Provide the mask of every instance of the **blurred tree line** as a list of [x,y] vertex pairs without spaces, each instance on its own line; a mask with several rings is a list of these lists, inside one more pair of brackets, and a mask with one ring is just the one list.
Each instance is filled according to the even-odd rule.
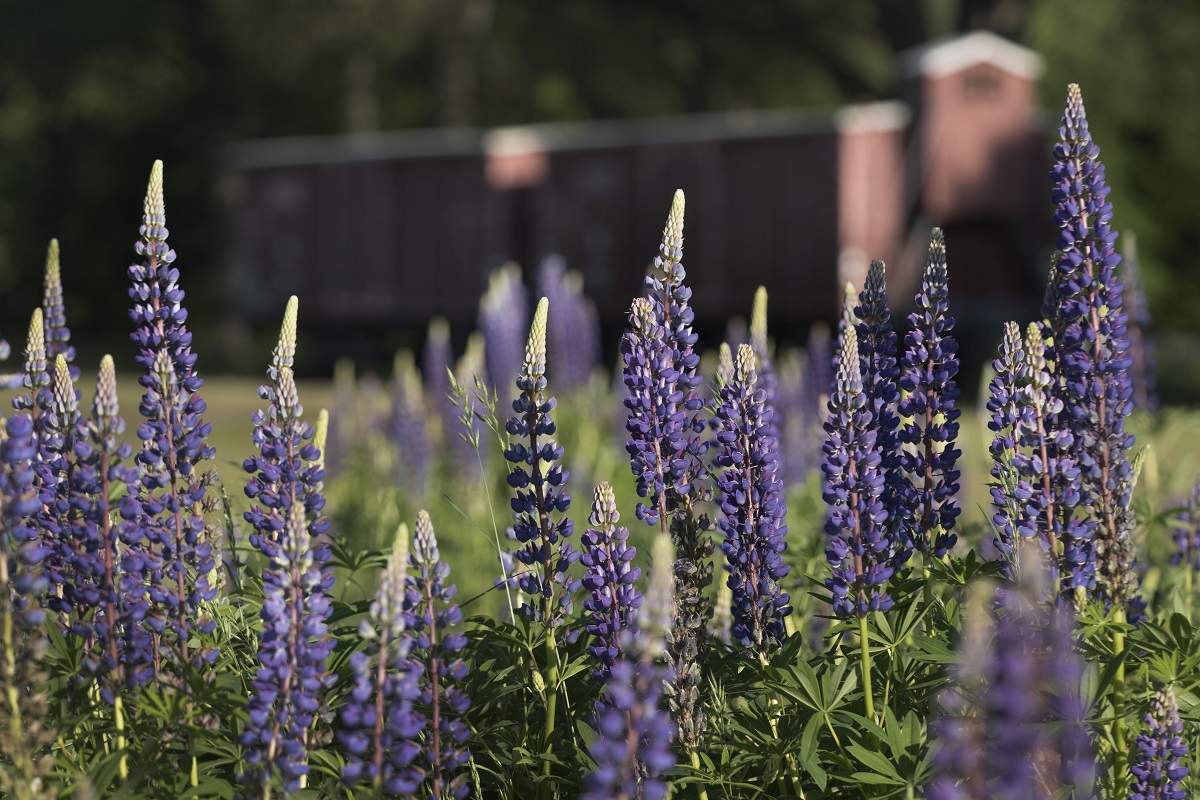
[[[102,347],[120,347],[126,329],[124,268],[130,261],[146,174],[154,157],[166,161],[170,225],[192,307],[219,301],[229,285],[223,272],[222,147],[237,139],[447,125],[492,125],[838,103],[892,96],[895,53],[943,34],[983,27],[1025,43],[1045,55],[1044,106],[1059,109],[1067,81],[1081,82],[1117,199],[1118,229],[1137,229],[1158,325],[1193,329],[1200,307],[1200,285],[1189,279],[1199,266],[1200,208],[1184,190],[1200,176],[1200,108],[1193,101],[1200,93],[1200,6],[1096,0],[757,0],[738,4],[722,0],[275,0],[199,0],[178,3],[58,1],[9,5],[0,37],[0,331],[19,347],[29,310],[37,302],[44,247],[51,235],[61,239],[70,323],[91,338],[81,349],[89,364]],[[202,354],[221,335],[210,313],[194,315]]]

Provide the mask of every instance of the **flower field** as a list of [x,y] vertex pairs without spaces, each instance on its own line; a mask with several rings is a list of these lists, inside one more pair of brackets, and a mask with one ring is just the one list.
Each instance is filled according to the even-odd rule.
[[578,276],[553,257],[541,265],[531,297],[516,266],[494,272],[466,350],[454,354],[445,321],[433,320],[423,353],[400,352],[386,383],[340,362],[332,386],[295,380],[304,309],[291,298],[256,397],[236,380],[206,381],[188,327],[186,262],[168,244],[163,164],[152,168],[128,287],[135,361],[79,365],[68,329],[57,243],[48,252],[44,302],[32,316],[0,442],[0,798],[41,798],[700,798],[1140,799],[1192,797],[1199,727],[1200,416],[1157,406],[1136,258],[1120,256],[1107,183],[1077,86],[1069,87],[1050,184],[1058,237],[1040,320],[1004,325],[977,404],[964,405],[954,324],[954,256],[935,227],[912,314],[892,316],[885,264],[873,262],[862,287],[849,286],[837,330],[815,327],[803,348],[776,347],[770,335],[768,290],[746,291],[750,325],[710,352],[694,332],[684,253],[685,196],[671,200],[660,248],[627,317],[615,373],[602,369],[599,318]]

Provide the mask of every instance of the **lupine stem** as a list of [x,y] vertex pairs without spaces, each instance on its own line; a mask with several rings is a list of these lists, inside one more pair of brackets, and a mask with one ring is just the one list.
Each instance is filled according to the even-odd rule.
[[[696,771],[700,771],[701,767],[698,754],[695,750],[691,750],[689,754],[692,766]],[[701,783],[698,787],[699,796],[700,800],[708,800],[707,790]]]
[[1125,699],[1126,678],[1124,661],[1125,641],[1125,634],[1121,627],[1125,622],[1125,609],[1117,606],[1113,614],[1113,620],[1118,627],[1114,629],[1112,640],[1114,657],[1117,661],[1116,673],[1113,681],[1111,699],[1114,716],[1112,733],[1114,742],[1113,771],[1113,797],[1124,797],[1128,771],[1128,757],[1126,740]]
[[872,688],[872,671],[870,650],[869,645],[867,616],[861,613],[858,618],[861,655],[862,675],[866,715],[870,720],[875,721],[875,717]]
[[[543,735],[544,753],[549,755],[553,748],[553,737],[555,726],[557,687],[559,672],[554,628],[547,628],[546,651],[546,690],[547,694],[546,703],[546,716]],[[547,779],[552,775],[552,764],[548,757],[543,763],[543,774]],[[553,797],[553,792],[551,784],[548,780],[543,784],[543,795],[547,797]]]

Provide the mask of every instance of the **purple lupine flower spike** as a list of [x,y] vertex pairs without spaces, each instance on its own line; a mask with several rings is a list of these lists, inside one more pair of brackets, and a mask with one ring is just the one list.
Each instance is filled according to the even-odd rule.
[[958,370],[957,343],[951,334],[955,321],[949,314],[945,240],[941,230],[935,227],[931,234],[929,252],[920,290],[915,300],[917,308],[909,317],[910,332],[906,335],[900,385],[904,393],[898,407],[899,416],[908,420],[897,430],[897,440],[901,447],[898,460],[903,476],[898,483],[899,499],[893,509],[908,511],[899,525],[904,532],[905,545],[921,552],[928,558],[942,558],[958,540],[952,530],[960,510],[955,498],[960,473],[956,465],[961,452],[956,448],[960,411],[955,405],[959,392],[955,379]]
[[870,264],[863,290],[857,299],[858,304],[853,310],[859,345],[861,373],[864,390],[877,434],[876,447],[881,456],[881,469],[885,477],[884,502],[894,526],[901,515],[896,511],[900,493],[896,430],[900,421],[895,408],[899,395],[897,384],[899,369],[897,358],[897,338],[893,329],[886,288],[886,268],[883,261],[876,260]]
[[87,567],[79,554],[79,542],[72,534],[77,512],[71,501],[75,469],[78,461],[80,441],[84,437],[78,405],[78,397],[65,356],[60,353],[53,362],[52,412],[49,418],[44,442],[47,452],[54,453],[50,465],[51,482],[44,485],[43,498],[46,515],[42,521],[54,536],[52,552],[46,563],[47,575],[54,587],[54,592],[47,602],[47,606],[67,616],[69,626],[88,611],[92,593],[77,591],[86,580]]
[[425,772],[416,762],[421,750],[418,738],[425,725],[425,718],[413,707],[420,699],[421,664],[411,656],[412,645],[407,614],[404,609],[407,592],[407,571],[410,554],[407,525],[399,527],[377,595],[360,627],[360,635],[368,641],[368,647],[353,654],[349,662],[355,679],[350,701],[342,707],[339,737],[348,751],[342,775],[344,783],[351,787],[367,784],[393,795],[413,795],[425,780]]
[[592,671],[594,679],[603,682],[612,666],[622,654],[622,635],[630,627],[643,599],[635,584],[641,573],[640,569],[631,565],[637,551],[628,541],[628,530],[620,525],[614,492],[610,484],[603,482],[596,487],[588,520],[590,528],[581,535],[583,549],[579,559],[586,568],[581,585],[590,593],[583,605],[588,614],[587,632],[596,638],[590,650],[600,666]]
[[528,292],[523,282],[521,270],[516,264],[508,264],[490,274],[488,288],[480,302],[478,326],[485,340],[486,374],[498,389],[502,401],[515,397],[510,384],[521,368],[526,336],[530,320]]
[[1177,551],[1171,555],[1172,565],[1185,565],[1189,570],[1200,571],[1200,480],[1197,481],[1179,518],[1180,526],[1174,529],[1173,534]]
[[596,330],[598,323],[594,305],[582,292],[582,276],[575,272],[567,272],[565,260],[560,255],[550,255],[543,260],[538,272],[537,287],[539,295],[549,300],[548,337],[549,362],[553,367],[552,377],[561,394],[571,394],[586,386],[599,356],[599,342]]
[[[1006,593],[1006,606],[997,613],[992,591],[980,591],[968,610],[960,661],[953,671],[954,682],[939,699],[944,716],[933,722],[937,740],[933,753],[934,780],[926,789],[927,798],[938,800],[1053,800],[1061,787],[1080,800],[1089,798],[1095,763],[1083,718],[1086,706],[1079,694],[1083,668],[1073,642],[1077,637],[1070,610],[1043,606],[1044,591],[1027,583],[1029,568],[1022,572],[1022,588]],[[1022,563],[1038,562],[1033,552]]]
[[[203,382],[196,372],[182,289],[178,286],[179,270],[174,265],[176,255],[167,242],[162,161],[156,161],[151,172],[136,250],[142,261],[129,266],[132,338],[138,349],[136,360],[145,372],[139,380],[145,390],[139,409],[145,420],[137,431],[143,447],[136,457],[142,475],[138,495],[140,511],[125,505],[122,512],[128,523],[142,528],[135,545],[137,566],[145,569],[154,614],[146,622],[157,636],[167,630],[172,640],[169,651],[182,662],[191,658],[188,640],[192,631],[210,632],[214,622],[201,612],[201,605],[216,595],[207,577],[214,567],[212,545],[205,526],[205,514],[212,502],[204,496],[216,473],[200,471],[204,462],[212,459],[216,451],[206,441],[212,427],[201,418],[207,407],[198,393]],[[211,650],[203,655],[216,657]]]
[[260,664],[246,708],[249,719],[241,738],[249,771],[240,776],[241,782],[268,786],[277,772],[288,795],[304,787],[309,770],[309,732],[319,707],[321,691],[329,683],[326,662],[334,643],[325,625],[332,607],[326,592],[329,574],[316,559],[304,505],[296,502],[287,510],[287,522],[278,545],[265,538],[261,540],[271,552],[271,563],[263,572],[264,601],[261,614],[263,626],[258,658]]
[[421,376],[415,365],[412,353],[406,350],[397,353],[394,360],[391,396],[391,410],[388,426],[392,443],[397,453],[396,470],[399,483],[408,496],[419,502],[424,500],[432,468],[432,454]]
[[[25,391],[15,396],[12,402],[15,410],[27,412],[33,424],[39,450],[37,464],[42,464],[53,460],[52,454],[46,452],[42,440],[50,438],[46,434],[53,406],[52,383],[45,347],[45,335],[42,309],[34,309],[31,318],[24,357],[22,384]],[[40,492],[44,475],[39,471],[38,486]]]
[[1126,232],[1120,279],[1128,295],[1129,319],[1127,331],[1131,361],[1130,373],[1134,407],[1152,413],[1158,410],[1159,403],[1156,384],[1154,343],[1149,332],[1152,320],[1146,295],[1135,238],[1132,233]]
[[[1075,567],[1071,585],[1082,586],[1114,607],[1125,607],[1138,589],[1131,535],[1135,524],[1130,504],[1132,435],[1125,430],[1125,419],[1132,409],[1127,321],[1117,269],[1121,259],[1113,247],[1118,234],[1111,227],[1112,207],[1099,150],[1090,136],[1079,86],[1071,84],[1051,175],[1054,185],[1055,223],[1059,230],[1055,278],[1057,307],[1056,366],[1061,378],[1062,426],[1072,432],[1082,500],[1074,511],[1095,523],[1090,550]],[[1095,582],[1087,573],[1095,559]]]
[[[292,506],[298,504],[304,507],[309,523],[309,535],[315,541],[328,530],[329,520],[321,514],[326,503],[321,488],[324,472],[321,452],[314,445],[315,430],[302,419],[303,407],[300,403],[292,370],[296,346],[298,302],[293,296],[287,305],[279,339],[267,370],[268,382],[259,387],[259,396],[270,404],[266,410],[258,410],[251,417],[253,425],[252,441],[260,451],[243,461],[243,469],[252,476],[245,487],[245,493],[252,502],[244,517],[254,529],[249,540],[269,558],[274,557],[273,548],[279,545]],[[322,565],[327,557],[327,545],[317,543],[317,562]]]
[[699,663],[711,609],[705,592],[712,579],[712,540],[704,535],[709,523],[696,505],[706,493],[704,459],[707,444],[701,439],[707,425],[702,417],[703,404],[693,313],[682,258],[685,199],[682,191],[675,192],[657,255],[643,283],[644,297],[636,299],[622,344],[630,439],[627,448],[640,495],[651,501],[638,506],[638,516],[649,524],[658,524],[663,535],[669,534],[676,548],[676,573],[682,577],[675,588],[677,614],[671,637],[672,684],[667,689],[669,707],[678,726],[680,746],[691,753],[701,745],[707,722],[698,704],[701,679]]
[[1174,691],[1168,686],[1156,692],[1150,711],[1145,716],[1146,728],[1136,736],[1134,743],[1136,749],[1130,769],[1134,779],[1128,796],[1130,800],[1184,800],[1188,795],[1184,782],[1190,771],[1185,763],[1190,750],[1183,736],[1184,726],[1180,716]]
[[665,671],[655,663],[665,652],[672,618],[674,571],[670,542],[664,537],[656,537],[651,579],[645,607],[634,627],[626,631],[623,655],[612,665],[595,721],[597,736],[588,748],[597,766],[584,780],[581,800],[663,800],[668,788],[661,775],[676,764],[671,744],[675,733],[671,718],[659,709],[663,686],[669,684],[669,668]]
[[766,658],[773,644],[781,643],[785,635],[783,620],[791,611],[788,594],[780,586],[791,570],[782,561],[786,532],[782,482],[779,478],[777,443],[769,428],[770,410],[765,407],[764,392],[758,385],[754,351],[750,345],[740,346],[729,381],[721,390],[716,437],[717,497],[722,513],[719,525],[725,533],[721,546],[726,556],[733,611],[732,638],[760,658]]
[[425,736],[425,758],[428,768],[425,781],[433,798],[464,798],[469,791],[468,776],[460,772],[470,759],[470,752],[466,745],[470,732],[464,718],[471,700],[459,687],[467,672],[467,664],[457,654],[466,644],[465,634],[453,630],[462,620],[461,610],[453,601],[457,586],[447,582],[450,566],[441,560],[433,525],[427,512],[423,510],[418,513],[407,581],[407,593],[404,608],[416,637],[417,658],[422,661],[426,680],[422,689],[421,703],[429,710],[429,726]]
[[3,576],[5,582],[0,599],[0,607],[10,614],[17,627],[32,630],[41,625],[44,618],[41,603],[49,584],[40,566],[48,554],[48,548],[40,541],[34,517],[40,507],[34,472],[37,451],[33,422],[29,415],[22,413],[5,420],[5,434],[0,440],[0,557],[6,560]]
[[1023,400],[1023,371],[1026,366],[1020,328],[1015,322],[1006,322],[998,357],[993,362],[994,376],[989,385],[989,398],[986,406],[991,415],[987,426],[994,434],[988,450],[993,462],[991,473],[994,480],[990,489],[995,511],[991,519],[997,535],[994,545],[1009,568],[1009,575],[1015,556],[1014,546],[1015,532],[1022,524],[1025,502],[1031,492],[1027,480],[1023,483],[1015,462],[1018,450],[1018,421],[1026,404]]
[[73,364],[77,352],[70,342],[71,333],[66,323],[65,309],[61,277],[59,244],[57,239],[51,239],[48,247],[46,260],[42,309],[44,316],[44,334],[47,358],[52,363],[59,354],[63,355],[68,363],[72,381],[79,381],[80,369]]
[[137,469],[125,465],[133,453],[128,443],[118,441],[126,426],[119,414],[115,368],[112,357],[106,355],[101,362],[90,415],[76,448],[78,459],[72,482],[71,501],[78,514],[71,527],[71,538],[75,543],[73,582],[64,586],[64,597],[78,616],[77,633],[94,644],[88,651],[86,669],[99,677],[101,698],[111,703],[123,682],[139,683],[134,667],[150,663],[152,657],[143,646],[149,642],[143,631],[138,633],[136,615],[144,610],[145,591],[121,591],[122,568],[120,526],[113,524],[110,499],[114,489],[136,487]]
[[455,437],[457,413],[450,396],[451,386],[448,373],[455,367],[449,324],[444,317],[436,317],[430,321],[422,357],[422,373],[425,390],[425,406],[432,411],[435,436],[438,441],[444,442]]
[[552,439],[557,429],[550,415],[557,404],[555,398],[546,396],[546,330],[548,303],[544,297],[538,304],[530,331],[523,367],[515,384],[520,393],[512,405],[514,413],[506,425],[511,443],[504,456],[513,465],[507,481],[516,493],[510,504],[516,516],[513,533],[520,546],[514,553],[515,558],[529,568],[520,573],[519,587],[531,600],[522,605],[521,612],[549,627],[560,627],[571,613],[572,595],[579,588],[579,580],[570,575],[570,567],[579,557],[568,541],[574,525],[566,516],[572,496],[564,490],[569,474],[560,464],[564,450]]
[[909,554],[889,532],[887,510],[883,504],[884,478],[880,471],[881,456],[876,445],[877,433],[862,381],[857,333],[854,326],[848,326],[842,333],[837,377],[833,394],[830,398],[822,469],[825,479],[823,498],[828,507],[825,529],[828,539],[826,555],[833,572],[825,582],[833,597],[833,610],[840,618],[865,614],[870,611],[891,609],[893,600],[883,589],[896,569],[905,563]]

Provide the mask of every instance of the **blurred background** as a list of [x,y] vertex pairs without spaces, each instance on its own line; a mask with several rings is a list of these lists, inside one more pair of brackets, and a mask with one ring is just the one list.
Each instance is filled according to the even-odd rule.
[[431,316],[448,318],[455,352],[461,352],[491,270],[513,258],[531,289],[542,257],[558,252],[579,272],[599,311],[604,359],[612,362],[623,314],[654,251],[673,189],[685,188],[689,202],[687,256],[701,332],[710,345],[723,337],[730,316],[748,315],[755,284],[769,286],[775,339],[802,343],[814,320],[836,321],[844,279],[860,282],[870,258],[887,259],[897,311],[907,310],[929,226],[947,227],[953,298],[969,362],[987,357],[1003,319],[1034,315],[1052,242],[1047,166],[1067,82],[1080,82],[1113,190],[1116,229],[1137,234],[1165,401],[1191,401],[1200,382],[1191,357],[1200,327],[1200,207],[1185,189],[1199,179],[1200,6],[1054,0],[778,0],[733,4],[718,0],[574,0],[340,0],[252,3],[231,0],[179,3],[69,1],[13,6],[0,35],[0,330],[19,351],[26,317],[38,298],[46,241],[61,240],[68,318],[85,366],[106,350],[128,350],[125,281],[150,162],[165,160],[169,221],[204,373],[258,373],[288,294],[301,296],[301,373],[327,377],[338,354],[386,372],[396,347],[422,348]]

